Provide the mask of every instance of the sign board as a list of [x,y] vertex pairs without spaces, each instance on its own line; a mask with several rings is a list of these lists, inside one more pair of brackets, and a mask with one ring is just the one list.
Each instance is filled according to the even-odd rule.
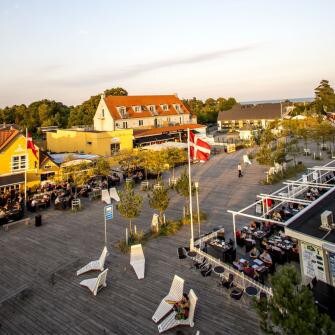
[[318,180],[319,176],[318,177],[318,172],[316,171],[314,171],[312,175],[313,176],[313,180],[316,181]]
[[314,245],[303,242],[301,242],[303,274],[311,279],[315,277],[319,280],[326,282],[325,269],[323,254],[322,249]]
[[305,184],[306,183],[308,182],[308,178],[306,174],[303,174],[302,176],[302,180]]
[[112,220],[113,218],[113,205],[108,205],[104,207],[104,212],[105,220]]
[[258,203],[257,205],[256,203],[256,207],[255,210],[256,214],[262,214],[262,205]]

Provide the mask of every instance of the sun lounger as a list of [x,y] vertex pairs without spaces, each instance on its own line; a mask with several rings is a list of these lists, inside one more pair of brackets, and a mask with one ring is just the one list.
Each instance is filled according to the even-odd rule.
[[107,204],[111,204],[111,199],[109,193],[107,189],[103,189],[101,192],[101,200],[105,202]]
[[88,287],[91,292],[92,292],[94,296],[96,296],[99,289],[107,286],[106,284],[106,280],[108,269],[105,270],[99,274],[99,276],[95,278],[83,280],[84,281],[80,282],[80,285]]
[[131,247],[130,258],[130,263],[134,269],[138,279],[142,279],[144,278],[145,268],[145,260],[142,247],[140,243],[136,245],[132,245]]
[[193,290],[191,289],[189,292],[190,309],[188,318],[184,320],[178,320],[175,318],[177,313],[175,312],[171,313],[168,317],[161,322],[158,326],[159,333],[161,333],[175,327],[180,325],[193,327],[194,325],[194,316],[196,304],[198,299]]
[[108,252],[107,248],[105,246],[99,259],[99,260],[92,261],[77,271],[77,276],[78,276],[86,272],[93,271],[103,271],[104,269],[104,265]]
[[168,313],[172,310],[173,306],[173,303],[181,300],[183,295],[184,281],[185,280],[175,274],[169,293],[162,300],[160,304],[156,310],[152,318],[153,321],[157,323],[158,322]]
[[120,201],[120,199],[118,194],[116,188],[110,188],[109,191],[109,195],[111,199],[113,199],[118,202]]

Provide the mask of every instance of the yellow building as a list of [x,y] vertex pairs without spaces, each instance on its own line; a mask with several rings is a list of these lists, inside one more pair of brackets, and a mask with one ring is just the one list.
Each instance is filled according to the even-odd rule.
[[47,150],[55,153],[68,152],[75,152],[89,154],[94,154],[104,156],[111,156],[120,150],[131,149],[133,148],[133,129],[123,129],[112,131],[89,131],[81,129],[59,129],[54,132],[47,132]]

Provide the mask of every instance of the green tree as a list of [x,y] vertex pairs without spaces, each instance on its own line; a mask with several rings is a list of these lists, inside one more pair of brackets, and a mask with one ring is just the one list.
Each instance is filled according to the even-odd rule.
[[[178,194],[184,197],[185,201],[184,207],[185,209],[185,213],[187,216],[190,212],[189,203],[189,177],[186,168],[182,173],[175,186],[175,189]],[[195,187],[193,182],[192,182],[191,187],[191,191],[192,197],[195,193]]]
[[260,301],[255,303],[256,310],[262,322],[260,322],[262,330],[268,334],[313,335],[326,335],[335,333],[334,325],[327,315],[319,313],[315,304],[312,292],[306,286],[302,286],[299,275],[295,267],[291,266],[285,266],[277,272],[271,279],[271,283],[273,291],[273,297],[268,299],[260,299]]
[[97,175],[102,175],[106,176],[110,174],[110,165],[107,159],[103,158],[100,158],[96,160],[94,164],[93,173]]
[[187,154],[186,154],[185,150],[176,148],[170,148],[165,151],[167,164],[168,164],[171,169],[172,167],[172,177],[174,180],[175,176],[174,169],[176,165],[181,163],[186,162],[187,158]]
[[164,171],[168,170],[169,166],[167,161],[167,157],[164,151],[165,150],[159,151],[157,151],[147,150],[146,157],[147,158],[146,163],[146,167],[148,171],[152,173],[157,175],[157,180],[159,180],[160,176]]
[[335,109],[335,96],[333,88],[329,85],[329,81],[327,80],[321,80],[320,84],[315,89],[315,98],[313,104],[316,112],[320,114],[324,114],[327,112],[333,112]]
[[149,205],[150,207],[159,211],[159,223],[162,224],[164,223],[164,213],[168,207],[170,199],[168,192],[168,190],[165,186],[165,185],[161,183],[160,187],[154,188],[152,192],[148,194],[149,201]]
[[143,197],[140,195],[135,193],[132,183],[125,183],[123,190],[119,194],[120,200],[117,205],[117,209],[121,216],[125,218],[125,219],[129,219],[129,230],[132,234],[132,220],[140,215],[143,203]]
[[117,88],[106,89],[104,92],[105,96],[128,96],[128,92],[124,89],[120,87],[115,87]]

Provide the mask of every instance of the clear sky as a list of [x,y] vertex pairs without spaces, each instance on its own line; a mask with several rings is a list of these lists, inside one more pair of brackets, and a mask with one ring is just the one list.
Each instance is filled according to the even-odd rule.
[[195,96],[199,98],[235,96],[239,101],[306,97],[313,97],[313,90],[321,79],[328,79],[333,86],[335,82],[335,0],[279,0],[182,0],[176,1],[150,0],[80,0],[26,0],[22,1],[0,0],[0,107],[14,104],[27,103],[44,98],[54,99],[69,104],[77,104],[107,88],[120,86],[128,90],[129,94],[168,94],[177,93],[181,97],[189,98]]

